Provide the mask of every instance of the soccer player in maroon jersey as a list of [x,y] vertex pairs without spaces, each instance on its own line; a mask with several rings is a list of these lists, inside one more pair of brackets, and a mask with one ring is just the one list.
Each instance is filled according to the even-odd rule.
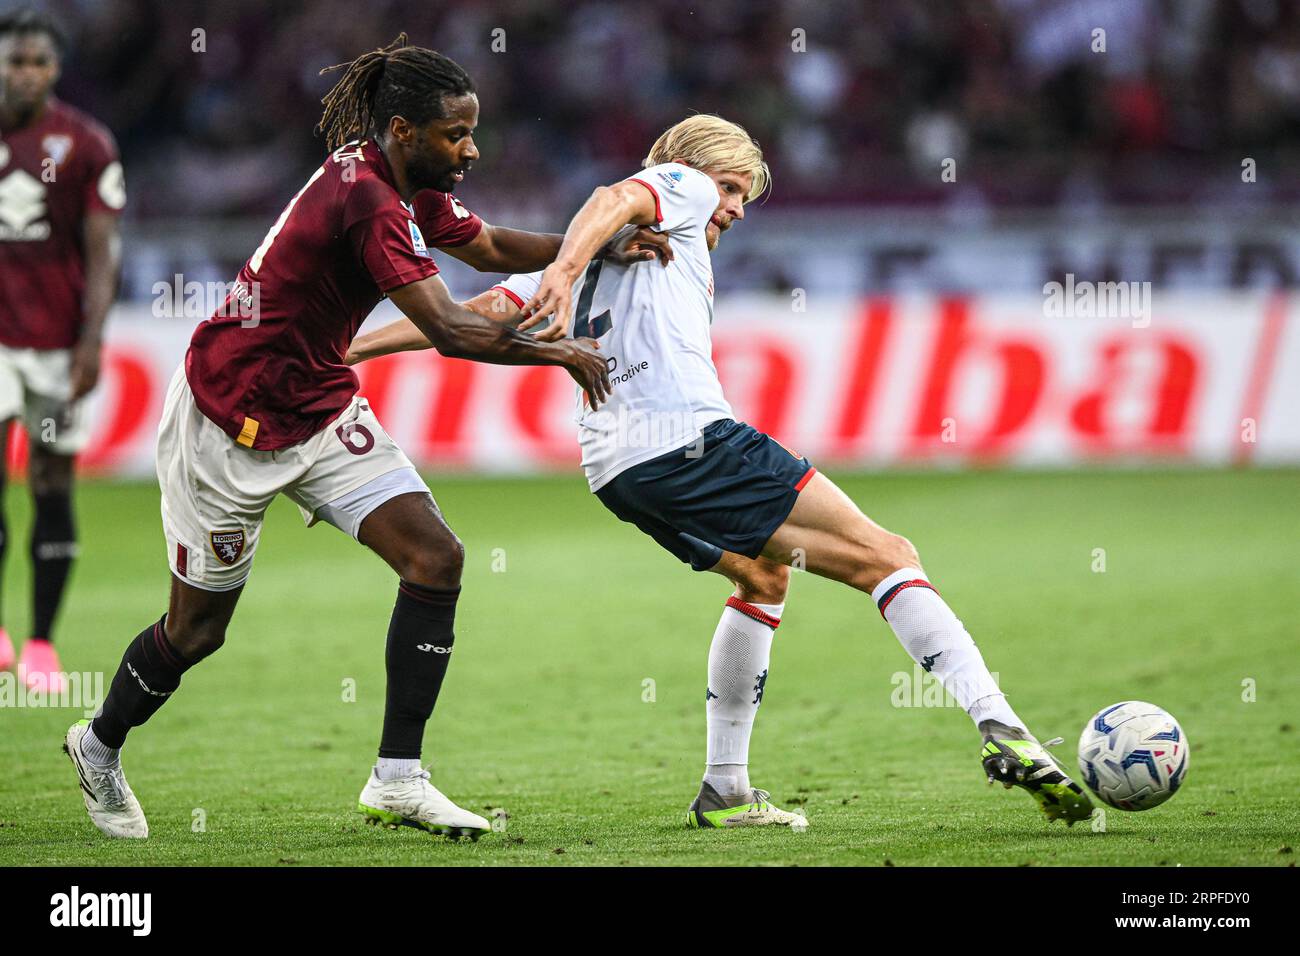
[[[117,215],[126,203],[122,169],[111,133],[95,120],[58,100],[53,93],[65,44],[57,26],[45,16],[27,10],[0,18],[0,492],[4,488],[4,450],[12,420],[21,420],[30,444],[29,483],[35,506],[30,548],[33,565],[33,620],[17,671],[29,688],[59,694],[67,683],[52,643],[54,623],[77,548],[72,502],[74,459],[88,438],[81,403],[99,378],[101,338],[106,317],[115,295],[120,263]],[[0,626],[0,671],[14,665],[14,648],[7,632]],[[9,539],[0,507],[0,562]]]
[[463,548],[440,514],[428,489],[357,391],[358,381],[343,359],[360,324],[386,294],[442,354],[501,364],[563,365],[594,401],[603,401],[610,389],[605,360],[590,339],[545,343],[456,305],[450,297],[428,249],[437,246],[492,272],[540,268],[553,259],[562,239],[485,225],[450,195],[478,154],[472,138],[479,107],[472,80],[457,64],[436,52],[407,45],[404,33],[395,43],[353,60],[325,99],[321,127],[333,152],[286,207],[242,270],[226,304],[197,328],[164,405],[157,456],[164,530],[172,575],[169,611],[130,642],[99,714],[70,728],[65,740],[92,820],[107,836],[147,837],[147,820],[122,773],[119,752],[129,730],[144,723],[176,691],[184,671],[220,647],[251,566],[266,507],[281,492],[297,503],[309,524],[323,520],[345,531],[381,556],[400,577],[386,644],[387,695],[379,759],[358,799],[367,822],[420,827],[430,832],[477,837],[491,828],[483,817],[460,808],[434,788],[420,766],[421,742],[453,649],[453,620],[460,588]]

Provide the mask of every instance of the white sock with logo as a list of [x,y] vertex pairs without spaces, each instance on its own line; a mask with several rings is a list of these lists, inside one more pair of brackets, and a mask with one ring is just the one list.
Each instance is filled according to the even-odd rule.
[[418,772],[421,768],[419,759],[393,758],[387,758],[379,757],[376,766],[376,775],[382,782],[412,775]]
[[107,747],[94,735],[93,724],[82,736],[80,743],[81,753],[88,763],[97,768],[109,768],[115,766],[120,760],[120,749]]
[[961,622],[918,568],[903,568],[887,576],[872,592],[872,598],[912,659],[934,675],[977,725],[984,720],[996,720],[1010,727],[1025,728],[1024,724],[1013,711],[986,666],[979,650]]
[[750,786],[747,769],[749,741],[768,673],[771,645],[785,604],[751,604],[733,596],[728,600],[712,640],[708,662],[708,691],[706,701],[707,731],[707,753],[704,780],[721,795],[732,796],[748,793]]

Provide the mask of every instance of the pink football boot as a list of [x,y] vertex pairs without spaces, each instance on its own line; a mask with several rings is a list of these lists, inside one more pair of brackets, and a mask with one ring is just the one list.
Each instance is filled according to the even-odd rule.
[[9,670],[14,666],[15,660],[15,650],[12,642],[7,632],[4,628],[0,627],[0,672]]
[[29,691],[44,693],[52,696],[64,693],[67,687],[66,677],[62,670],[58,655],[50,642],[44,639],[31,638],[24,644],[17,672],[19,680],[24,682]]

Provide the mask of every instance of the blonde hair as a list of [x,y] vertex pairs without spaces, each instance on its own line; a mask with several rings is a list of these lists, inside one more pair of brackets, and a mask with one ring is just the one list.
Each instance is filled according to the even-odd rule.
[[749,202],[761,196],[770,187],[771,177],[769,168],[756,141],[739,125],[712,114],[696,114],[670,127],[655,141],[642,165],[648,167],[679,160],[693,168],[705,171],[742,173],[752,175],[751,186],[745,201]]

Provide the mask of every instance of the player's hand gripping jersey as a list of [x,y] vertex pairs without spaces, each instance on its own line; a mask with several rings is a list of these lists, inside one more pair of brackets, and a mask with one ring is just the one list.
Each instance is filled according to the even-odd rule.
[[483,222],[449,194],[423,189],[409,205],[401,201],[382,150],[369,141],[348,144],[335,151],[292,199],[240,273],[233,293],[216,315],[196,327],[186,359],[186,375],[200,411],[240,444],[259,450],[283,449],[309,439],[344,411],[358,387],[357,376],[343,361],[347,348],[363,321],[388,291],[439,273],[428,246],[460,246],[476,238]]
[[[610,357],[611,396],[599,410],[592,411],[578,394],[582,465],[593,492],[630,467],[697,440],[704,426],[734,414],[725,399],[711,357],[710,325],[713,317],[713,277],[705,230],[718,205],[718,190],[710,176],[681,164],[670,163],[647,168],[630,179],[645,186],[655,197],[657,223],[651,228],[668,234],[675,257],[666,267],[654,260],[619,267],[608,260],[594,259],[574,288],[574,337],[592,336]],[[522,306],[538,290],[542,272],[512,276],[500,285]]]

